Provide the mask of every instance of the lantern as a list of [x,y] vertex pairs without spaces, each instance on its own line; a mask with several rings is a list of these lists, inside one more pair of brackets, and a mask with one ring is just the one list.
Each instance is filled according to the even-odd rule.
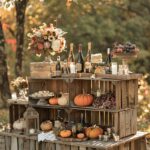
[[25,120],[26,126],[25,133],[28,134],[34,134],[38,132],[39,130],[39,115],[37,111],[33,108],[30,106],[29,106],[24,113],[23,116]]

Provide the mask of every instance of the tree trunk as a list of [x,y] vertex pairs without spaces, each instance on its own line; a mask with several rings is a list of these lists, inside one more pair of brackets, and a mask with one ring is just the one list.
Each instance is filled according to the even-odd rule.
[[20,76],[22,76],[22,68],[23,54],[24,38],[24,31],[25,15],[26,8],[28,1],[29,0],[18,0],[18,2],[17,0],[15,4],[16,10],[16,39],[17,43],[16,56],[15,73],[17,77]]
[[1,99],[3,104],[1,105],[6,106],[7,102],[5,101],[9,98],[11,98],[11,94],[9,84],[8,74],[7,74],[8,72],[6,59],[5,46],[5,40],[3,31],[2,26],[1,20],[0,23],[0,99]]

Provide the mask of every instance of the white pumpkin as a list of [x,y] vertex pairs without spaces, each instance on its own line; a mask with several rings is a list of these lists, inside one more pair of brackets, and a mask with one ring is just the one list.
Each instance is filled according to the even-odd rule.
[[[68,105],[68,99],[69,101],[68,95],[67,97],[65,92],[64,94],[61,94],[63,95],[59,98],[58,99],[58,104],[62,106]],[[68,93],[67,92],[67,94],[68,94]]]
[[26,127],[26,123],[24,119],[22,118],[21,118],[17,120],[13,123],[13,128],[19,130],[25,129]]

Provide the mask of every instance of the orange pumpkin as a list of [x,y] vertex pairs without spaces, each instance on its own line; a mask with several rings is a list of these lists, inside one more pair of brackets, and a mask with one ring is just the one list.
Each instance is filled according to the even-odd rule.
[[42,122],[40,126],[41,130],[46,132],[51,130],[53,127],[52,122],[49,120],[45,120],[47,121]]
[[70,137],[72,133],[71,132],[70,130],[64,130],[60,131],[60,136],[64,138]]
[[92,139],[98,138],[100,134],[101,136],[103,133],[103,129],[99,128],[101,127],[94,126],[96,127],[89,127],[85,129],[85,132],[86,136]]
[[83,106],[88,106],[92,104],[93,102],[93,96],[89,94],[80,94],[76,96],[74,100],[75,105],[85,107]]
[[57,105],[58,103],[58,99],[55,97],[49,99],[49,104],[52,105]]
[[85,135],[84,133],[78,133],[77,136],[77,138],[82,139],[86,136]]

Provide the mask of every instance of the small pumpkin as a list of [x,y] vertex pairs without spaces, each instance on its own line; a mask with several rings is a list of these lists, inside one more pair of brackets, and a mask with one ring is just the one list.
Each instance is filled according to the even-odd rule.
[[78,133],[77,136],[78,139],[83,139],[85,136],[85,134],[83,133]]
[[83,106],[88,106],[92,104],[93,102],[93,96],[89,94],[80,94],[76,96],[74,100],[75,105],[85,107]]
[[21,118],[17,120],[13,123],[13,128],[17,130],[22,130],[26,128],[26,124],[25,119]]
[[95,126],[93,127],[89,127],[85,129],[85,132],[86,136],[92,139],[98,138],[100,134],[101,136],[103,133],[103,129],[99,128],[101,127]]
[[62,138],[66,138],[71,136],[72,132],[69,130],[62,130],[61,132],[60,130],[60,135]]
[[49,120],[45,120],[47,121],[42,122],[40,126],[41,130],[46,132],[51,130],[53,126],[51,121]]
[[58,104],[62,106],[68,105],[68,103],[69,97],[67,96],[69,96],[68,93],[62,93],[62,95],[59,99],[58,97]]
[[49,99],[49,104],[52,105],[58,105],[58,98],[54,97]]

